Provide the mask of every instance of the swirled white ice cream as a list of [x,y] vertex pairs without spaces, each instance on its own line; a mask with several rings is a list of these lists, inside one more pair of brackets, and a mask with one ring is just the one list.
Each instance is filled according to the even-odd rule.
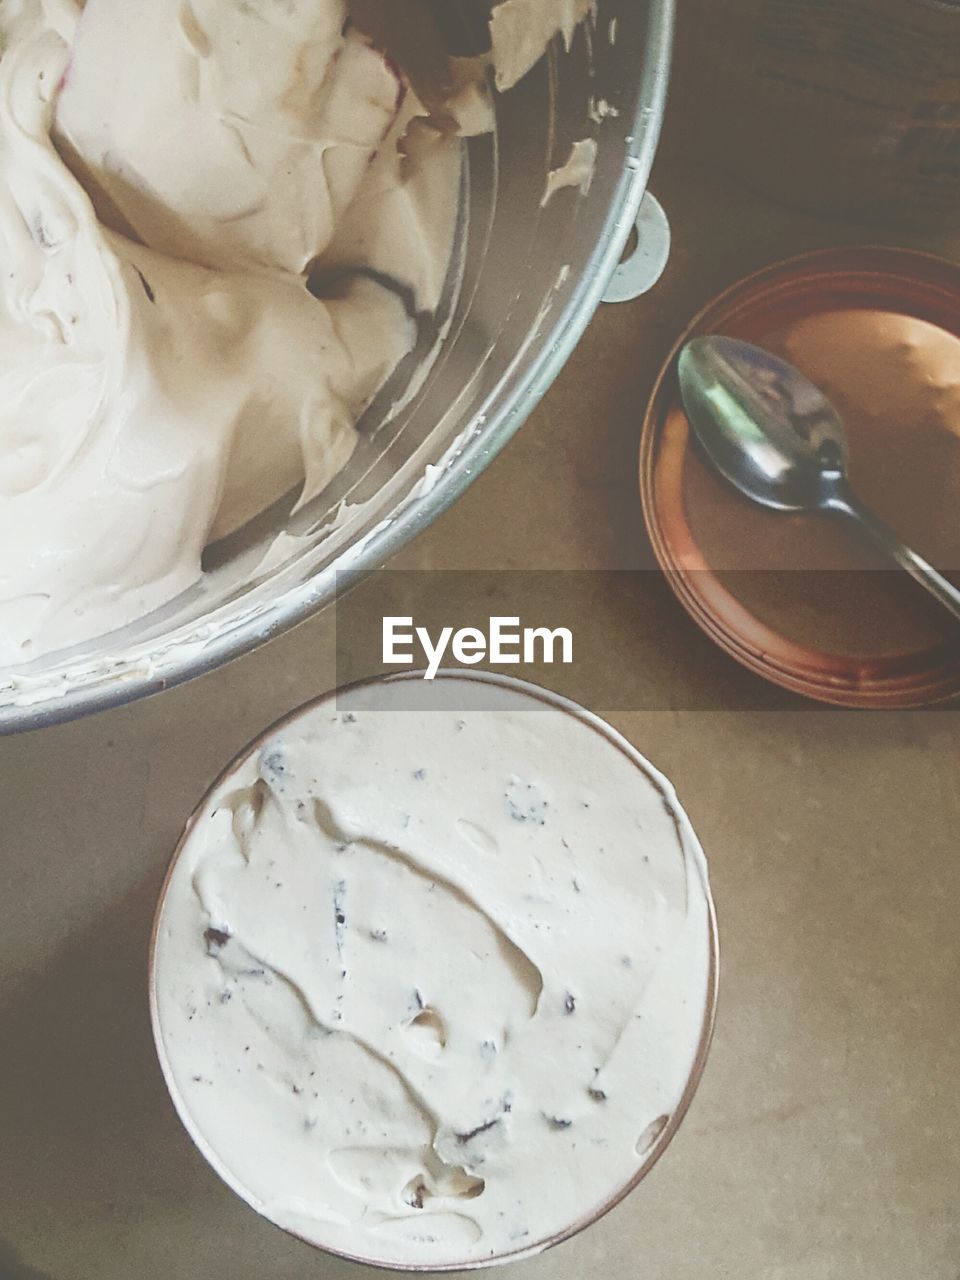
[[[484,83],[488,58],[476,58],[464,89],[441,66],[434,107],[453,91],[442,128],[419,102],[404,71],[350,21],[355,7],[376,27],[393,15],[390,0],[3,0],[0,4],[0,666],[17,665],[114,630],[160,607],[199,581],[204,546],[231,532],[302,482],[301,503],[316,494],[346,462],[355,446],[355,421],[414,342],[414,327],[396,294],[367,278],[319,299],[306,288],[310,268],[372,270],[406,287],[422,311],[435,308],[448,272],[460,186],[460,143],[451,130],[478,131],[491,121]],[[516,80],[558,30],[567,35],[589,7],[580,0],[506,0],[492,15],[493,59],[501,87]],[[429,10],[410,0],[410,23],[429,24]]]
[[280,729],[220,783],[203,807],[172,871],[158,918],[154,958],[155,1029],[167,1079],[185,1124],[217,1169],[261,1214],[317,1244],[370,1260],[431,1266],[469,1262],[534,1249],[601,1210],[637,1176],[681,1104],[701,1045],[709,1000],[711,936],[706,869],[698,844],[668,784],[598,722],[585,722],[517,685],[503,689],[448,676],[431,685],[398,680],[329,699]]
[[86,0],[5,0],[0,7],[0,664],[16,663],[119,627],[166,602],[199,579],[201,551],[302,481],[304,499],[317,492],[346,461],[354,447],[356,418],[415,340],[413,326],[396,294],[365,278],[323,300],[309,292],[305,273],[350,229],[331,262],[359,269],[371,264],[414,289],[423,308],[435,305],[449,257],[458,196],[459,143],[429,126],[402,72],[349,26],[344,0]]

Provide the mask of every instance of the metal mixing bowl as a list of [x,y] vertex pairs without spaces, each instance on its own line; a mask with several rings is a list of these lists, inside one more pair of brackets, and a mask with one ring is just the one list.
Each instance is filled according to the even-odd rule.
[[[332,600],[344,574],[360,573],[384,562],[455,500],[512,436],[555,379],[600,302],[636,219],[658,138],[663,114],[673,21],[673,0],[599,0],[597,16],[579,29],[567,53],[560,42],[533,72],[498,101],[496,133],[467,143],[459,260],[450,289],[448,314],[422,340],[435,353],[415,394],[385,422],[385,406],[399,394],[396,379],[361,422],[362,441],[348,466],[321,498],[293,516],[290,502],[273,508],[229,544],[211,549],[202,582],[170,605],[122,630],[0,674],[0,732],[37,727],[130,701],[207,672],[297,623]],[[565,163],[574,140],[595,137],[598,149],[594,179],[586,194],[567,189],[541,208],[547,171]],[[601,99],[613,112],[596,111]],[[397,378],[410,380],[409,366]]]

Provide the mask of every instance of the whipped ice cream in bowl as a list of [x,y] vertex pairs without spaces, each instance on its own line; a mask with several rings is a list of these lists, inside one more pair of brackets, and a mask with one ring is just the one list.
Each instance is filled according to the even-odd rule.
[[0,398],[0,730],[36,727],[171,686],[246,651],[333,600],[339,576],[379,565],[453,501],[518,427],[559,370],[599,301],[640,204],[660,125],[670,31],[669,1],[583,0],[263,0],[10,0],[0,7]]
[[384,1268],[433,1271],[473,1268],[530,1256],[589,1226],[637,1186],[669,1144],[694,1094],[709,1050],[718,981],[717,932],[704,854],[672,787],[622,735],[592,713],[544,689],[499,675],[447,670],[430,683],[410,674],[374,679],[330,693],[292,713],[250,744],[216,781],[190,820],[167,873],[156,916],[150,956],[150,1012],[162,1071],[181,1122],[216,1173],[264,1218],[322,1250]]

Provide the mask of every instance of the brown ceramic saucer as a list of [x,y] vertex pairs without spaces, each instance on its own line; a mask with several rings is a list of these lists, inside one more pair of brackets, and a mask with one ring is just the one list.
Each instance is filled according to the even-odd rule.
[[847,248],[806,255],[766,269],[732,287],[701,312],[678,341],[658,379],[645,419],[640,454],[640,483],[645,519],[656,556],[680,602],[709,636],[745,666],[782,687],[837,706],[917,708],[960,694],[960,627],[907,575],[889,565],[854,527],[824,515],[790,515],[766,510],[740,495],[712,469],[693,440],[679,397],[675,363],[681,347],[695,334],[720,333],[751,341],[788,358],[826,391],[844,417],[850,442],[850,480],[860,497],[953,581],[960,583],[960,266],[924,254],[885,248]]

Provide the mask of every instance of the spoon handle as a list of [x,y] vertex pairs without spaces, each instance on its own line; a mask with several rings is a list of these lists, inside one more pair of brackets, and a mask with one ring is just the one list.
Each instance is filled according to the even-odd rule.
[[832,509],[853,519],[904,569],[933,595],[956,618],[960,619],[960,591],[942,574],[911,548],[889,527],[864,506],[850,493],[837,494],[830,505]]

